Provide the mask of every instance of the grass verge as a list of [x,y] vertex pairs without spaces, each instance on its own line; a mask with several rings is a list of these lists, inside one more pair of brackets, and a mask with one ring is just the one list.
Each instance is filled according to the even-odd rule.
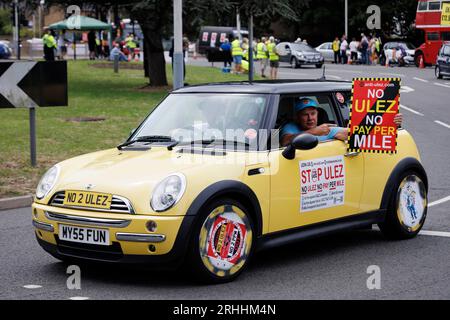
[[[68,61],[69,107],[41,108],[37,110],[37,154],[38,166],[34,169],[30,164],[29,129],[29,111],[25,109],[0,109],[0,198],[33,193],[42,174],[55,163],[74,156],[116,146],[127,138],[131,130],[139,125],[144,118],[164,97],[171,88],[142,89],[148,82],[142,70],[122,69],[116,74],[109,68],[95,68],[92,64],[103,63],[88,61]],[[247,76],[240,76],[222,73],[218,68],[187,66],[186,82],[194,84],[223,81],[245,80]],[[101,122],[80,122],[72,120],[83,117],[104,118]],[[167,73],[171,84],[171,70],[168,64]]]

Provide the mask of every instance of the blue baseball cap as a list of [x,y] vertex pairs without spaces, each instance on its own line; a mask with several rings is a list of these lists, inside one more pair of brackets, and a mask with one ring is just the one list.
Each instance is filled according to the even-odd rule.
[[319,107],[318,103],[314,100],[310,98],[306,97],[301,97],[295,106],[295,112],[298,112],[307,108],[315,108]]

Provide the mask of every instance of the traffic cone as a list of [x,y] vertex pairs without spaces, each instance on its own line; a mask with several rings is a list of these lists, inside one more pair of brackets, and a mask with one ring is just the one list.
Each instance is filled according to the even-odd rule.
[[426,68],[425,67],[423,57],[423,55],[421,55],[420,58],[419,68],[422,69]]

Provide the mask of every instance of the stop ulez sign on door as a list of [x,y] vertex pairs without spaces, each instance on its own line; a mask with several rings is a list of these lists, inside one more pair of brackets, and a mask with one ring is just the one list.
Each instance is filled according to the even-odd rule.
[[349,152],[396,153],[397,141],[397,126],[394,122],[394,118],[399,110],[400,90],[401,82],[400,78],[353,78],[352,101],[350,112],[349,137],[348,135],[347,147]]

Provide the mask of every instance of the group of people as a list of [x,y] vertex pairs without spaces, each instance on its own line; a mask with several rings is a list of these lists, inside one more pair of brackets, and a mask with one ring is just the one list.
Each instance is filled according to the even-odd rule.
[[[89,60],[102,59],[107,59],[114,60],[115,55],[118,55],[120,61],[127,61],[140,58],[139,39],[135,37],[132,33],[128,34],[123,41],[119,38],[114,41],[112,50],[110,50],[106,32],[101,34],[98,38],[96,32],[91,30],[87,35],[89,54]],[[57,36],[54,30],[47,29],[42,39],[43,43],[44,59],[47,61],[53,61],[57,58],[61,60],[65,59],[67,52],[67,48],[71,43],[66,37],[66,33],[63,29]]]
[[247,73],[249,70],[249,65],[250,55],[252,55],[254,60],[259,64],[261,77],[266,78],[266,70],[270,65],[270,79],[277,79],[278,75],[279,61],[279,55],[276,48],[275,38],[271,35],[269,38],[263,37],[255,40],[252,45],[252,51],[250,48],[249,39],[245,37],[240,41],[239,38],[233,38],[231,42],[227,39],[220,45],[220,50],[224,52],[226,57],[227,57],[224,62],[224,67],[226,68],[234,63],[234,73],[238,74]]
[[109,54],[109,60],[114,60],[117,55],[120,61],[124,61],[139,60],[140,58],[140,41],[133,33],[129,33],[122,41],[121,38],[116,38],[113,43],[113,48]]
[[54,30],[46,29],[43,38],[42,37],[43,45],[44,59],[47,61],[55,61],[56,56],[59,60],[63,60],[67,54],[67,47],[69,43],[65,36],[65,30],[61,30],[63,31],[57,36]]
[[[367,65],[376,64],[378,63],[381,52],[381,47],[382,43],[380,38],[376,36],[367,36],[362,32],[360,41],[357,41],[356,37],[353,37],[351,42],[348,44],[347,37],[345,34],[339,39],[339,37],[336,37],[332,44],[332,49],[334,53],[334,63],[336,64],[340,63],[344,64],[351,63],[359,63]],[[358,51],[361,55],[361,61],[358,61]],[[350,50],[350,61],[347,54],[347,50]]]

